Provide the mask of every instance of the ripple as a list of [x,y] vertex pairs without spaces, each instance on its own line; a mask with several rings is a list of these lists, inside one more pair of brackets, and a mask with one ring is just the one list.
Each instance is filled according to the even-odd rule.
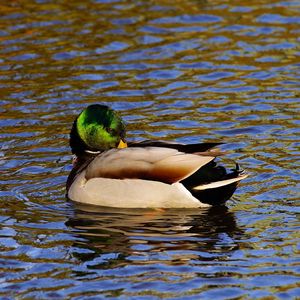
[[231,72],[213,72],[211,73],[199,76],[199,79],[202,81],[214,81],[224,79],[230,77],[231,77],[235,74]]
[[175,24],[180,24],[199,23],[213,23],[222,21],[222,18],[214,15],[210,15],[207,14],[203,15],[185,15],[173,17],[169,17],[159,18],[152,21],[151,23],[156,24],[170,24],[168,23]]
[[157,80],[162,79],[174,79],[180,76],[181,74],[181,72],[177,70],[154,70],[156,71],[149,72],[145,74],[138,75],[137,78],[138,79],[153,79]]
[[300,18],[296,16],[295,17],[291,16],[288,17],[280,15],[281,14],[264,14],[257,18],[258,23],[259,22],[266,23],[291,24],[299,24],[300,22]]

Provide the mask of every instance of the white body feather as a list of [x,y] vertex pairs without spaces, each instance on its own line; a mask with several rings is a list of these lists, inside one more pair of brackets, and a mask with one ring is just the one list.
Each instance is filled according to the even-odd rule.
[[83,171],[75,180],[68,193],[68,197],[72,200],[83,203],[112,207],[127,208],[188,208],[205,207],[210,206],[202,203],[194,197],[191,194],[181,183],[167,184],[156,181],[143,180],[137,179],[126,179],[122,180],[118,179],[100,178],[94,178],[86,180],[85,176],[87,171]]

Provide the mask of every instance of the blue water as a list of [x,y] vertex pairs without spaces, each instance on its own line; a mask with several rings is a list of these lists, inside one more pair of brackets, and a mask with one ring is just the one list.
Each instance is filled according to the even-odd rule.
[[[253,1],[249,2],[185,1],[68,1],[51,2],[25,0],[21,2],[9,1],[0,4],[0,146],[0,297],[7,299],[252,299],[296,299],[300,297],[299,218],[300,91],[299,34],[300,13],[298,1]],[[72,160],[68,144],[69,132],[74,118],[83,108],[92,103],[105,103],[118,110],[127,123],[128,140],[159,139],[189,143],[212,141],[226,142],[221,149],[230,151],[227,158],[237,160],[250,175],[240,186],[226,207],[194,210],[127,210],[85,206],[68,202],[65,197],[65,184]]]

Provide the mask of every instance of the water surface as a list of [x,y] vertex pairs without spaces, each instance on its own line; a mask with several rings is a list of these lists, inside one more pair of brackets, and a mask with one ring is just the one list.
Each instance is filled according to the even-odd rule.
[[[1,129],[0,172],[0,221],[0,296],[4,299],[110,299],[295,299],[300,296],[299,277],[300,270],[299,247],[299,135],[300,71],[299,57],[300,9],[298,1],[155,1],[120,1],[108,0],[56,2],[25,0],[1,2],[0,7],[0,125]],[[65,180],[71,168],[71,157],[68,145],[68,134],[74,118],[83,108],[92,103],[105,103],[120,111],[127,124],[129,139],[138,140],[148,138],[191,143],[203,141],[224,141],[222,149],[231,151],[228,157],[239,161],[251,175],[243,182],[226,207],[197,210],[129,210],[89,207],[68,202],[65,197]]]

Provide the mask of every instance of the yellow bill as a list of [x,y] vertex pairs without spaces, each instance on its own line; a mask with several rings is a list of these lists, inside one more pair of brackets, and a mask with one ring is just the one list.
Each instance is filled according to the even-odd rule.
[[118,147],[119,148],[126,148],[127,147],[127,143],[122,140],[120,140]]

